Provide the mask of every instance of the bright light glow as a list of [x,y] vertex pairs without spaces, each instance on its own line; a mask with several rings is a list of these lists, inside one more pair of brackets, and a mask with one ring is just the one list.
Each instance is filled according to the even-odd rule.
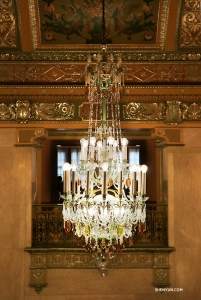
[[80,140],[80,142],[81,146],[86,147],[88,146],[88,140],[87,140],[83,138]]
[[139,167],[135,164],[134,164],[132,165],[131,165],[129,169],[130,169],[130,172],[137,172],[138,168]]
[[97,147],[100,148],[102,148],[102,141],[98,141],[97,143]]
[[71,164],[72,170],[72,171],[76,171],[77,165],[78,164],[73,163]]
[[127,146],[128,144],[128,140],[126,138],[122,138],[121,141],[122,146]]
[[105,170],[105,173],[108,169],[108,162],[107,164],[106,162],[102,164],[102,168],[104,172]]
[[70,165],[72,164],[67,163],[66,161],[62,166],[63,170],[66,171],[70,171],[72,166]]
[[91,145],[95,145],[96,141],[96,138],[94,137],[90,137],[90,143]]
[[115,139],[111,136],[110,135],[107,139],[108,144],[111,145],[113,144],[114,140]]
[[142,173],[146,173],[148,169],[148,167],[146,165],[142,165],[141,168]]

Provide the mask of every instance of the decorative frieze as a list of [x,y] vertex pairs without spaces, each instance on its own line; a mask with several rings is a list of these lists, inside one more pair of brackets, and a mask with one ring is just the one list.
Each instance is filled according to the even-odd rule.
[[130,103],[123,106],[123,120],[131,120],[135,122],[139,122],[143,121],[150,122],[155,122],[166,123],[171,125],[175,125],[184,122],[194,122],[192,121],[201,122],[201,103],[184,103],[180,101],[168,101],[164,103],[148,103],[150,104],[142,103]]
[[[71,83],[80,84],[84,84],[85,80],[85,66],[86,62],[51,62],[40,62],[11,62],[9,63],[1,63],[0,68],[0,82],[3,84],[16,84],[20,83],[29,84],[35,83],[36,84],[73,84]],[[193,82],[200,83],[201,81],[201,66],[200,62],[196,61],[196,66],[193,62],[173,63],[169,62],[165,63],[141,62],[134,63],[131,58],[130,62],[123,62],[124,73],[125,77],[125,84],[145,83],[176,84],[188,84]]]
[[[29,252],[31,256],[30,273],[30,287],[33,287],[38,294],[43,288],[47,286],[47,279],[46,274],[48,269],[56,268],[69,269],[73,268],[78,269],[82,268],[89,269],[93,269],[97,268],[94,257],[92,253],[86,253],[84,249],[64,248],[25,248],[25,251]],[[107,265],[107,269],[114,268],[153,268],[153,281],[150,279],[154,286],[159,287],[166,287],[170,285],[169,278],[169,254],[175,249],[170,247],[166,248],[147,248],[142,249],[138,248],[126,249],[121,253],[116,253],[114,257],[108,260]]]
[[19,100],[14,104],[10,104],[0,103],[0,121],[14,121],[21,124],[30,122],[51,121],[63,121],[70,120],[74,119],[75,109],[75,105],[68,103],[38,103],[30,104],[30,102],[26,100]]
[[[61,51],[52,51],[22,52],[6,52],[0,54],[0,61],[10,61],[15,62],[13,61],[30,62],[40,62],[45,61],[46,63],[51,62],[86,62],[89,51],[93,56],[97,54],[97,50],[89,50],[91,49],[83,50],[79,50],[73,49],[75,50]],[[137,62],[150,61],[148,62],[157,61],[160,65],[160,62],[168,62],[175,61],[173,62],[192,61],[201,61],[201,52],[197,51],[198,52],[184,52],[180,51],[176,52],[163,52],[145,51],[147,52],[142,51],[122,50],[121,51],[121,47],[118,51],[116,49],[111,51],[116,59],[118,54],[121,54],[123,62]],[[108,49],[108,53],[110,53],[110,49]]]
[[[0,123],[18,123],[23,124],[30,123],[61,122],[72,122],[88,121],[89,115],[89,102],[84,102],[80,103],[78,102],[70,103],[66,102],[56,103],[49,103],[45,102],[39,103],[31,103],[27,100],[17,100],[16,103],[12,103],[8,104],[4,103],[0,103]],[[201,102],[184,102],[176,100],[172,100],[170,101],[151,103],[143,103],[131,102],[127,103],[123,102],[120,103],[121,119],[122,122],[145,123],[143,122],[152,123],[166,123],[172,125],[180,124],[183,122],[201,122]]]

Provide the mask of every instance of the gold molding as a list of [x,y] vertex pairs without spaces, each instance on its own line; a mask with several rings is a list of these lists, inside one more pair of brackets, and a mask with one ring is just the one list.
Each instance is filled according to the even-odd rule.
[[[160,102],[132,102],[131,99],[135,100],[137,96],[133,96],[125,97],[120,104],[120,112],[122,124],[130,122],[130,123],[137,124],[143,123],[144,124],[162,124],[177,125],[183,123],[201,123],[201,95],[197,96],[179,96],[176,101],[174,96],[165,96],[163,95],[161,100],[160,96],[155,98],[160,100]],[[59,102],[29,102],[26,97],[22,96],[22,100],[17,100],[16,103],[0,103],[0,124],[44,124],[51,123],[60,124],[64,123],[72,124],[70,123],[78,124],[82,122],[88,122],[89,104],[88,102],[71,101]],[[147,100],[147,96],[143,95],[141,99]],[[81,99],[79,95],[78,97],[79,101]]]
[[167,25],[169,10],[170,0],[167,0],[163,1],[162,9],[161,20],[161,27],[160,31],[161,29],[160,44],[161,50],[163,50],[164,52],[166,45],[166,39]]
[[[70,248],[25,248],[25,251],[31,255],[30,274],[30,287],[33,287],[38,294],[43,288],[47,286],[47,278],[46,273],[47,269],[64,269],[78,269],[82,268],[87,269],[97,269],[92,253],[86,253],[86,251],[82,249]],[[153,285],[156,287],[166,287],[170,285],[169,278],[169,256],[171,252],[175,250],[173,247],[161,248],[149,248],[141,248],[125,249],[120,255],[119,253],[115,254],[114,258],[108,261],[107,269],[113,268],[117,269],[122,268],[149,268],[153,269]]]

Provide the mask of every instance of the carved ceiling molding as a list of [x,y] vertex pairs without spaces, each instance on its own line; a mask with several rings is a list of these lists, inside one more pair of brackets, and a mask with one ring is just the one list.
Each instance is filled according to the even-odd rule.
[[[28,63],[23,62],[19,63],[5,63],[0,65],[0,81],[3,84],[16,84],[21,83],[32,84],[30,83],[39,84],[84,84],[85,80],[85,64],[81,63],[41,63]],[[201,83],[201,63],[197,61],[196,65],[193,63],[164,63],[158,64],[149,62],[147,63],[137,62],[139,63],[125,63],[123,64],[125,80],[125,84],[145,83],[160,84],[178,84]]]
[[201,43],[201,4],[200,0],[186,0],[182,2],[181,20],[180,27],[180,39],[179,43],[181,48],[196,48],[200,49]]
[[14,49],[19,50],[19,41],[20,41],[18,28],[22,26],[21,25],[18,21],[18,15],[17,10],[19,13],[19,7],[17,7],[16,1],[9,0],[5,1],[0,0],[0,5],[0,49]]
[[[89,110],[89,102],[77,103],[64,102],[62,103],[47,103],[43,102],[39,103],[31,103],[27,100],[17,100],[16,103],[12,103],[8,104],[4,103],[0,103],[0,124],[3,123],[35,124],[56,123],[75,123],[88,122]],[[172,99],[168,101],[155,103],[142,103],[132,102],[128,103],[122,102],[120,104],[120,114],[122,123],[127,122],[141,124],[141,123],[154,124],[160,123],[173,125],[177,125],[185,122],[188,123],[201,123],[201,102],[184,102]]]
[[[24,52],[19,52],[3,51],[1,49],[0,57],[0,61],[16,61],[39,62],[52,62],[56,61],[63,62],[86,62],[89,51],[91,53],[92,57],[96,57],[98,51],[96,47],[96,49],[78,50],[55,51],[50,51]],[[119,54],[121,54],[123,62],[144,61],[155,61],[159,62],[172,61],[197,61],[201,60],[201,52],[193,50],[187,52],[185,51],[171,52],[151,51],[148,49],[140,51],[138,50],[123,50],[116,47],[115,50],[108,49],[108,54],[113,53],[115,60]]]
[[[14,94],[9,94],[9,90],[4,94],[0,94],[0,105],[5,104],[13,104],[19,101],[24,102],[29,101],[30,105],[40,103],[55,104],[66,103],[70,103],[77,104],[81,105],[81,103],[86,102],[86,97],[84,94],[84,88],[82,94],[78,95],[76,91],[75,87],[72,87],[72,91],[76,94],[72,95],[61,95],[57,94],[45,95],[46,89],[42,90],[40,95],[26,95],[24,90],[24,94],[20,94],[16,86],[16,91],[14,88]],[[198,85],[195,90],[195,94],[183,94],[188,91],[183,89],[185,88],[181,86],[179,91],[174,91],[174,94],[157,94],[157,87],[153,88],[154,94],[139,94],[137,86],[135,89],[135,94],[133,94],[132,87],[125,92],[129,93],[122,97],[120,103],[129,103],[133,102],[138,103],[163,103],[169,101],[178,101],[190,103],[201,103],[201,94],[197,94],[196,89],[201,89]],[[180,92],[182,94],[177,94]]]

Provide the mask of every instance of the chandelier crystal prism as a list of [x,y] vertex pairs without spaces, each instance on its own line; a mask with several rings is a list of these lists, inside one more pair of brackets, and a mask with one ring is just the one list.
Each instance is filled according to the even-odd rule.
[[[80,141],[81,145],[81,160],[78,165],[66,163],[63,166],[64,181],[63,210],[64,226],[67,232],[73,232],[87,249],[106,253],[112,253],[116,250],[123,251],[125,240],[130,240],[130,245],[137,226],[142,233],[146,226],[146,202],[148,198],[146,195],[146,179],[147,165],[129,165],[127,158],[127,150],[128,140],[122,136],[120,120],[120,100],[124,90],[124,75],[122,65],[122,60],[120,54],[115,61],[113,54],[107,54],[107,46],[103,43],[98,54],[92,56],[89,54],[87,61],[85,73],[85,83],[86,93],[89,104],[89,118],[88,135],[87,139],[82,138]],[[103,35],[105,38],[104,13],[104,5],[103,8]],[[105,261],[101,259],[101,264]]]

